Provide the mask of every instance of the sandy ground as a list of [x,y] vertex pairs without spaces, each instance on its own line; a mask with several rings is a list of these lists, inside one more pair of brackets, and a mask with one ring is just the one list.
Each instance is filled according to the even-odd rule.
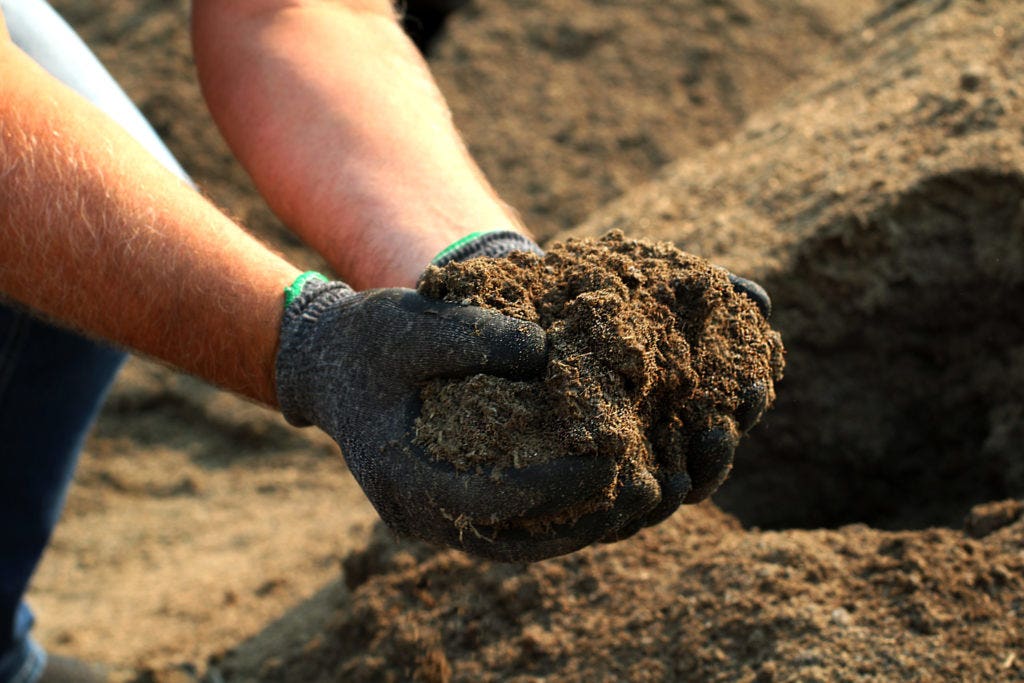
[[[32,587],[40,640],[53,650],[111,664],[127,680],[593,680],[1015,680],[1024,675],[1021,598],[1024,540],[1019,504],[979,510],[965,533],[962,520],[975,503],[1024,496],[1024,320],[1017,305],[1024,293],[1024,103],[1020,87],[1024,15],[1015,3],[926,0],[887,3],[751,0],[610,3],[544,0],[497,3],[478,0],[452,22],[432,64],[472,148],[495,183],[542,239],[618,229],[670,241],[767,284],[790,355],[776,410],[739,450],[733,476],[711,505],[688,509],[632,540],[528,567],[490,564],[397,542],[382,530],[329,440],[176,373],[136,360],[125,370],[86,449],[64,519]],[[188,55],[186,2],[54,2],[76,24],[213,200],[302,265],[319,265],[272,217],[226,152],[200,102]]]

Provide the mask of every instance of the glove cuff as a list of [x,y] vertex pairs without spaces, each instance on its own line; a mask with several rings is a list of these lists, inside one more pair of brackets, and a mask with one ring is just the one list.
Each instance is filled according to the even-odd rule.
[[285,290],[285,310],[282,318],[276,362],[276,380],[277,396],[281,412],[289,423],[296,426],[308,426],[313,424],[307,400],[312,392],[311,382],[315,380],[317,360],[314,331],[323,313],[336,307],[340,302],[355,296],[354,290],[342,281],[329,281],[319,273],[303,273],[294,283]]
[[327,277],[315,271],[306,271],[297,277],[284,291],[284,306],[286,310],[302,293],[306,283],[311,280],[318,280],[322,282],[330,282]]
[[532,239],[512,230],[487,230],[475,232],[455,242],[443,250],[431,261],[431,265],[439,267],[455,261],[461,261],[482,256],[491,257],[502,257],[513,251],[524,251],[543,256],[544,252]]

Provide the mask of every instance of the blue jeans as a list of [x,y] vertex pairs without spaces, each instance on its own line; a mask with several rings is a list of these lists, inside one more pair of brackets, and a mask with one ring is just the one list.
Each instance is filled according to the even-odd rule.
[[29,580],[58,519],[84,436],[101,404],[103,396],[124,358],[123,353],[37,320],[28,313],[0,307],[0,451],[0,518],[6,521],[0,529],[0,650],[0,680],[11,680],[15,670],[25,669],[26,655],[38,660],[38,652],[26,638],[33,619],[22,598]]
[[[23,600],[27,585],[58,520],[83,440],[101,405],[106,392],[125,356],[123,352],[41,321],[28,312],[0,304],[0,531],[0,683],[34,683],[45,666],[45,653],[29,636],[34,617]],[[172,171],[187,181],[187,176],[139,112],[70,27],[42,0],[0,0],[0,5],[13,42],[50,73],[111,116]]]

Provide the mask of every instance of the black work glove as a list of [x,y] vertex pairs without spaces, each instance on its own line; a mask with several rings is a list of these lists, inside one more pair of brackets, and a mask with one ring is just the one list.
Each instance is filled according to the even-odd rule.
[[[687,453],[685,473],[659,474],[652,477],[648,472],[629,472],[620,477],[620,488],[613,510],[612,523],[602,531],[595,526],[600,520],[583,518],[587,525],[575,533],[580,536],[593,535],[592,540],[611,542],[629,537],[645,527],[659,523],[671,515],[680,505],[700,502],[716,491],[729,474],[740,437],[748,432],[760,419],[767,405],[768,387],[759,382],[743,388],[744,399],[731,417],[722,416],[717,423],[695,439],[696,445]],[[432,263],[437,266],[480,256],[501,257],[513,251],[529,251],[543,257],[544,251],[530,239],[512,231],[495,231],[475,235],[454,245],[437,256]],[[728,277],[735,290],[749,297],[767,320],[771,314],[771,301],[766,291],[756,282],[728,273]]]
[[276,371],[278,396],[283,414],[294,425],[318,425],[337,441],[353,474],[384,521],[400,533],[498,560],[535,560],[569,552],[595,541],[602,529],[617,529],[625,520],[610,510],[582,524],[533,532],[525,530],[532,518],[549,518],[582,501],[593,500],[614,480],[614,464],[595,458],[570,458],[515,470],[457,472],[450,463],[434,461],[413,442],[415,420],[421,412],[420,387],[427,380],[487,373],[515,379],[539,377],[546,364],[545,335],[538,326],[478,308],[432,301],[409,289],[386,289],[356,292],[343,283],[313,278],[299,284],[299,294],[287,305],[282,323]]

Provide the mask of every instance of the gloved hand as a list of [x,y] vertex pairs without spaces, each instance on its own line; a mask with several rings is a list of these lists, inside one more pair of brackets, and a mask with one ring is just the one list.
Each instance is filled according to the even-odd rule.
[[[618,514],[615,520],[617,526],[609,526],[593,540],[611,542],[627,538],[645,527],[659,523],[668,517],[682,504],[697,503],[707,498],[723,483],[732,467],[734,453],[740,438],[758,422],[767,405],[768,387],[758,382],[743,389],[744,399],[731,417],[724,417],[696,439],[696,445],[687,455],[686,472],[670,474],[660,473],[654,477],[645,472],[633,472],[619,478],[624,489],[619,492],[614,509]],[[522,235],[508,230],[474,234],[443,251],[432,262],[437,266],[481,256],[502,257],[513,251],[529,251],[543,256],[544,252],[536,243]],[[728,277],[735,291],[746,295],[753,301],[766,319],[771,316],[771,301],[766,291],[756,282],[728,273]],[[588,529],[588,533],[600,530]]]
[[569,552],[593,542],[607,529],[619,529],[627,517],[618,510],[600,511],[567,526],[528,530],[530,519],[554,515],[582,501],[593,500],[615,479],[613,463],[596,458],[572,458],[514,470],[457,472],[451,464],[432,460],[413,440],[414,421],[420,413],[420,387],[427,379],[461,377],[482,372],[519,379],[538,376],[546,365],[545,335],[538,326],[474,307],[431,301],[408,289],[387,289],[356,292],[344,284],[313,277],[293,285],[294,299],[287,303],[282,324],[276,371],[278,396],[283,414],[293,425],[317,424],[337,441],[353,474],[384,521],[400,533],[498,560],[535,560]]

